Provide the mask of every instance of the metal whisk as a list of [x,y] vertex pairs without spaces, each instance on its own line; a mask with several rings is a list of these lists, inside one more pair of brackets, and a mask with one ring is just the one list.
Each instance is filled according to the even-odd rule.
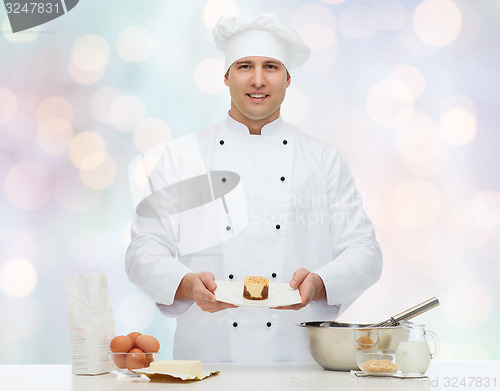
[[396,315],[385,321],[369,325],[368,327],[390,327],[399,325],[399,322],[403,320],[407,320],[415,317],[439,305],[439,300],[435,297],[417,305],[401,313]]

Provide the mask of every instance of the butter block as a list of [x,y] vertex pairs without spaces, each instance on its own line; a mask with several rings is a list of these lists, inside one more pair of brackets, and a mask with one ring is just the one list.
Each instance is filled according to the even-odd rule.
[[150,372],[178,374],[201,377],[201,361],[179,360],[161,360],[152,362],[149,368]]

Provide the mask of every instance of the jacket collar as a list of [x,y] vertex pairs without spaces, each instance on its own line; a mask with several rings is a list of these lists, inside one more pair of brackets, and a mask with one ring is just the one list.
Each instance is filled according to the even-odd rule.
[[[263,126],[261,132],[261,136],[272,136],[280,134],[284,131],[284,122],[280,116],[275,120]],[[251,135],[247,126],[237,121],[228,114],[226,118],[225,123],[229,130],[243,136],[249,136]]]

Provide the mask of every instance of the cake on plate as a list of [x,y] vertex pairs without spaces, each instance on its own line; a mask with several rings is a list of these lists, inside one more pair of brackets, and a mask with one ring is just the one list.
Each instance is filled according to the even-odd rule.
[[258,276],[247,276],[244,280],[243,298],[251,300],[264,300],[268,299],[269,287],[269,279],[264,277]]

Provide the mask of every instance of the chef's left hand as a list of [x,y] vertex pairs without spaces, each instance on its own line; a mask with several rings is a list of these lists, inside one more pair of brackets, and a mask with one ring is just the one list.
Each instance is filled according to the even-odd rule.
[[290,286],[295,289],[298,287],[302,302],[297,304],[286,306],[272,307],[276,309],[299,310],[307,305],[314,300],[326,300],[326,292],[324,284],[321,278],[318,274],[309,272],[306,268],[299,268],[294,274],[290,282]]

